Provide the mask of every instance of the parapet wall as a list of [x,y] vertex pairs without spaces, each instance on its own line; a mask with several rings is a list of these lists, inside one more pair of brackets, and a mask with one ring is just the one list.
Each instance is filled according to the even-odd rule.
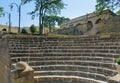
[[0,38],[0,83],[11,83],[10,76],[11,78],[10,73],[10,59],[8,49],[8,42],[6,38]]

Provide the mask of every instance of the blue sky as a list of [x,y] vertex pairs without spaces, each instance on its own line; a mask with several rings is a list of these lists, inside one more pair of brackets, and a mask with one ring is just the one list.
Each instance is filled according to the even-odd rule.
[[[62,10],[60,15],[58,16],[62,16],[67,17],[71,19],[84,15],[86,15],[88,13],[94,12],[95,10],[96,0],[63,0],[65,4],[67,4],[66,8]],[[34,11],[34,3],[32,2],[28,4],[22,6],[22,10],[21,14],[22,12],[21,21],[21,25],[22,27],[31,26],[33,24],[37,26],[38,26],[38,17],[37,17],[33,20],[32,20],[30,15],[27,14],[27,13],[32,11],[33,9]],[[18,13],[17,8],[15,5],[12,11],[10,10],[9,5],[12,3],[17,3],[19,5],[21,0],[0,0],[0,6],[4,7],[4,10],[7,12],[11,13],[12,17],[11,15],[12,26],[18,26]],[[6,16],[1,18],[0,19],[0,24],[8,25],[8,16],[6,13]]]

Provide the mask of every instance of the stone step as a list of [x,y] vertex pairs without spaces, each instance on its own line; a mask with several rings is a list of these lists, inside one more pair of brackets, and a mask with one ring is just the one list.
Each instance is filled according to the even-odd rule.
[[54,75],[52,76],[36,76],[34,77],[37,82],[40,83],[58,83],[56,82],[63,83],[108,83],[106,81],[102,81],[89,78],[84,77],[72,76],[64,76]]
[[115,64],[113,63],[106,63],[98,61],[84,61],[86,60],[80,61],[82,60],[78,61],[80,60],[48,60],[46,61],[29,61],[29,64],[32,65],[37,65],[35,66],[42,65],[63,65],[61,64],[68,65],[76,65],[89,66],[103,67],[105,68],[114,69],[115,68]]
[[86,52],[97,53],[95,52],[104,53],[120,53],[120,50],[118,49],[33,49],[31,48],[26,50],[18,49],[10,50],[10,52],[17,53],[33,53],[40,52],[44,54],[45,53],[57,53],[55,52],[59,53],[57,52],[61,53],[66,52],[64,53],[68,52],[73,53],[77,52],[75,53],[79,52],[77,53]]
[[101,74],[88,72],[78,71],[36,71],[35,74],[35,76],[48,76],[52,75],[50,76],[54,75],[65,76],[72,76],[85,77],[94,79],[99,80],[106,81],[107,80],[107,76]]
[[78,46],[85,46],[89,45],[92,46],[90,45],[98,46],[102,45],[105,46],[116,45],[120,45],[120,43],[118,42],[99,42],[101,41],[95,42],[96,41],[91,42],[87,41],[89,42],[82,41],[84,42],[79,41],[77,42],[73,41],[75,42],[63,42],[65,41],[62,42],[58,41],[60,42],[55,42],[49,43],[51,42],[46,42],[42,43],[42,45],[49,46],[49,45],[52,46],[53,45],[54,46],[59,45],[63,45],[68,46],[66,45],[70,46],[71,45],[76,46],[80,45]]
[[62,61],[46,61],[42,62],[44,61],[39,62],[41,61],[37,62],[38,61],[32,62],[34,63],[29,62],[31,66],[32,65],[36,66],[49,65],[47,66],[52,65],[64,65],[62,64],[67,65],[74,65],[87,66],[99,67],[111,69],[115,69],[115,64],[111,63],[95,62],[96,61],[92,62],[94,61],[72,61],[74,62],[70,61],[64,61],[60,60]]
[[111,76],[117,74],[117,73],[114,69],[110,69],[101,67],[89,66],[73,65],[51,65],[39,66],[35,66],[31,65],[34,70],[35,68],[35,71],[74,71],[72,72],[77,71],[79,71],[88,72],[102,74],[107,76]]
[[39,56],[35,56],[31,57],[33,56],[29,57],[25,56],[26,57],[13,57],[11,58],[13,62],[16,62],[20,60],[21,61],[42,61],[46,60],[44,61],[51,60],[69,60],[67,61],[71,60],[75,60],[73,61],[78,60],[84,61],[85,60],[92,61],[96,61],[100,62],[98,61],[102,62],[113,63],[115,62],[115,58],[103,57],[96,57],[98,56],[93,57],[89,56],[90,57],[86,56],[41,56],[37,57]]
[[47,44],[39,43],[32,43],[31,41],[31,44],[29,44],[26,42],[25,44],[19,43],[21,44],[17,43],[9,43],[9,46],[12,47],[17,47],[15,46],[20,47],[32,46],[30,47],[36,46],[37,47],[41,46],[45,46],[58,47],[56,46],[61,47],[65,47],[63,46],[67,47],[67,45],[70,47],[78,47],[76,46],[81,47],[90,47],[88,46],[93,47],[91,46],[96,47],[106,47],[104,46],[108,47],[111,47],[120,46],[120,43],[118,42],[107,42],[109,43],[102,42],[98,42],[100,43],[96,42],[90,43],[91,42],[87,43],[80,43],[82,42],[77,43],[73,42],[74,43],[64,43],[66,44],[62,43],[57,43],[57,45],[55,41],[53,44],[51,44],[45,43]]
[[[120,49],[120,46],[118,45],[113,45],[107,46],[103,46],[99,45],[101,46],[93,45],[87,45],[85,46],[45,46],[40,48],[43,49]],[[14,49],[14,47],[10,48],[13,49]],[[20,48],[22,47],[17,47]],[[37,50],[37,47],[36,48]]]
[[[55,40],[53,41],[57,40],[55,41],[60,40],[68,40],[69,39],[74,40],[78,39],[81,40],[85,40],[83,41],[87,40],[91,41],[89,40],[103,40],[112,39],[110,40],[115,39],[120,39],[118,35],[114,36],[112,35],[108,36],[104,36],[98,35],[100,36],[93,35],[95,36],[88,35],[90,36],[86,35],[84,35],[80,36],[82,35],[78,36],[71,36],[61,37],[63,36],[59,37],[61,36],[55,36],[57,37],[53,36],[49,37],[51,36],[35,36],[31,35],[33,36],[26,35],[28,36],[24,35],[24,36],[19,35],[21,36],[16,35],[18,36],[12,35],[12,37],[8,36],[6,37],[11,40],[17,39],[15,40],[23,39],[21,40],[34,40],[32,39],[37,40]],[[29,39],[28,38],[29,36]]]
[[28,43],[28,41],[24,41],[24,43],[12,42],[14,41],[10,42],[9,41],[9,46],[35,46],[39,45],[42,46],[40,45],[45,46],[61,46],[61,45],[65,46],[69,45],[67,46],[89,46],[87,45],[92,46],[102,46],[100,45],[105,46],[116,46],[120,45],[120,42],[99,42],[101,41],[97,42],[88,42],[90,41],[86,42],[85,41],[83,42],[74,42],[76,41],[70,42],[71,41],[65,42],[66,41],[60,42],[62,41],[56,42],[57,41],[52,41],[52,43],[50,42],[41,42],[37,41],[39,42],[33,42],[35,43],[32,42]]
[[[72,40],[72,39],[67,39],[67,40],[59,40],[59,39],[58,40],[22,40],[22,39],[16,40],[15,38],[14,40],[9,40],[9,42],[10,44],[35,44],[35,43],[40,44],[41,43],[41,44],[66,44],[67,42],[69,45],[70,43],[77,43],[77,44],[81,44],[82,43],[82,44],[90,44],[91,43],[95,44],[95,43],[99,45],[102,44],[102,45],[116,45],[116,44],[120,44],[119,42],[120,41],[120,39],[114,39],[115,40],[107,39],[107,40],[79,40],[80,39]],[[16,41],[15,40],[16,40]],[[113,43],[112,43],[113,42]],[[99,43],[99,44],[98,43]]]
[[54,57],[59,56],[83,56],[90,57],[88,56],[95,57],[105,57],[116,58],[120,57],[120,54],[110,53],[95,53],[87,52],[83,53],[79,52],[80,53],[76,52],[78,53],[72,53],[68,52],[62,53],[55,52],[51,53],[44,53],[38,52],[36,53],[10,53],[10,56],[13,57],[29,57],[27,58],[32,57],[36,57],[41,56],[39,57],[43,56],[47,56],[45,57],[52,56],[56,56]]
[[120,50],[118,49],[109,49],[105,48],[107,49],[103,49],[89,48],[81,48],[77,49],[73,48],[75,49],[69,48],[70,49],[66,48],[61,49],[63,48],[59,49],[61,48],[27,48],[29,49],[25,48],[12,48],[8,51],[11,53],[19,53],[17,52],[21,53],[20,52],[24,53],[28,53],[29,51],[29,53],[38,52],[48,52],[46,53],[50,52],[48,53],[53,52],[74,52],[72,53],[79,52],[86,52],[97,53],[101,52],[102,53],[116,53],[114,54],[120,53]]
[[[71,39],[73,38],[64,38],[62,39],[58,37],[57,39],[49,39],[43,38],[44,39],[35,38],[37,39],[32,39],[28,38],[30,39],[26,38],[27,39],[20,38],[16,39],[18,38],[8,39],[10,43],[19,42],[18,43],[30,42],[34,43],[34,42],[38,43],[36,42],[50,42],[48,43],[57,42],[73,42],[74,40],[75,43],[82,42],[82,43],[85,42],[116,42],[120,40],[119,38],[111,38],[105,39],[97,38],[99,39],[91,38],[93,39],[89,38],[89,39],[84,38],[82,39],[73,37],[75,38]],[[11,42],[11,41],[12,41],[13,42]]]
[[96,47],[98,46],[95,47],[91,46],[93,47],[86,46],[88,47],[79,47],[75,46],[77,47],[73,46],[75,47],[67,46],[68,47],[64,46],[53,46],[55,47],[51,46],[41,46],[39,47],[24,47],[26,48],[22,47],[14,47],[10,48],[10,50],[8,51],[13,52],[22,52],[20,51],[25,52],[33,52],[37,51],[42,52],[47,52],[45,51],[50,52],[54,52],[55,51],[62,52],[60,51],[65,52],[69,52],[69,51],[73,52],[71,51],[76,52],[80,52],[78,51],[83,52],[87,52],[85,51],[90,52],[105,52],[116,53],[120,53],[120,49],[119,51],[120,47],[117,46],[113,47],[108,46],[110,47],[105,46],[107,47]]

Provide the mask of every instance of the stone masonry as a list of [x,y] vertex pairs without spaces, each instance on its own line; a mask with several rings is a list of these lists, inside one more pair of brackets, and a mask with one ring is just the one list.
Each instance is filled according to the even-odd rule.
[[[11,59],[13,64],[20,61],[24,61],[30,65],[34,70],[34,77],[35,83],[107,83],[107,80],[108,82],[110,76],[114,76],[117,74],[115,66],[115,59],[119,57],[120,57],[120,42],[119,44],[120,38],[120,34],[115,34],[108,35],[110,34],[106,35],[91,35],[64,37],[56,37],[46,36],[18,35],[8,36],[10,49],[10,53]],[[113,83],[119,83],[115,81],[114,81]]]
[[[63,37],[63,36],[58,37],[58,36],[53,37],[53,36],[23,35],[10,35],[1,38],[0,47],[1,45],[0,56],[1,56],[0,61],[0,83],[26,83],[30,82],[33,83],[33,79],[35,83],[108,83],[112,81],[112,83],[119,83],[119,81],[115,79],[113,79],[109,81],[109,77],[113,77],[118,74],[116,70],[115,63],[115,59],[119,57],[120,57],[120,34],[107,34],[105,35],[94,35],[74,36],[67,36]],[[27,67],[20,63],[20,64],[16,64],[20,62],[19,61],[29,65],[30,71],[24,71]],[[10,64],[14,65],[15,63],[16,67],[15,65],[16,70],[14,72],[14,68],[10,67],[10,65]],[[10,75],[10,68],[13,70],[12,75]],[[11,76],[13,80],[11,82]],[[11,63],[10,61],[11,58]],[[34,80],[33,78],[34,75]]]
[[[97,13],[94,12],[80,17],[72,19],[68,22],[64,23],[61,25],[61,29],[59,29],[56,31],[55,31],[51,33],[57,34],[72,35],[82,35],[87,34],[91,35],[92,33],[92,35],[102,33],[109,32],[113,32],[117,31],[116,32],[120,31],[120,29],[118,29],[120,27],[119,23],[120,25],[120,16],[118,15],[117,15],[109,10],[105,10],[101,15]],[[116,27],[117,29],[115,29]],[[117,26],[114,26],[115,25]]]
[[11,77],[10,74],[10,58],[8,50],[8,42],[6,38],[0,38],[0,83],[10,83],[11,82],[10,77]]
[[34,70],[25,62],[21,61],[19,62],[14,65],[15,67],[14,71],[13,69],[11,74],[12,75],[13,83],[34,83]]

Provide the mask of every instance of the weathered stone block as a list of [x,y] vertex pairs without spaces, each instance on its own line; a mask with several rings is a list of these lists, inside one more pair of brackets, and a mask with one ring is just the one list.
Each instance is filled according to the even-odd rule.
[[120,75],[118,74],[114,76],[109,78],[108,81],[108,83],[120,83]]
[[34,73],[33,75],[34,71],[27,63],[23,62],[19,62],[15,65],[15,69],[12,71],[12,75],[13,83],[34,83],[34,79],[33,77]]

